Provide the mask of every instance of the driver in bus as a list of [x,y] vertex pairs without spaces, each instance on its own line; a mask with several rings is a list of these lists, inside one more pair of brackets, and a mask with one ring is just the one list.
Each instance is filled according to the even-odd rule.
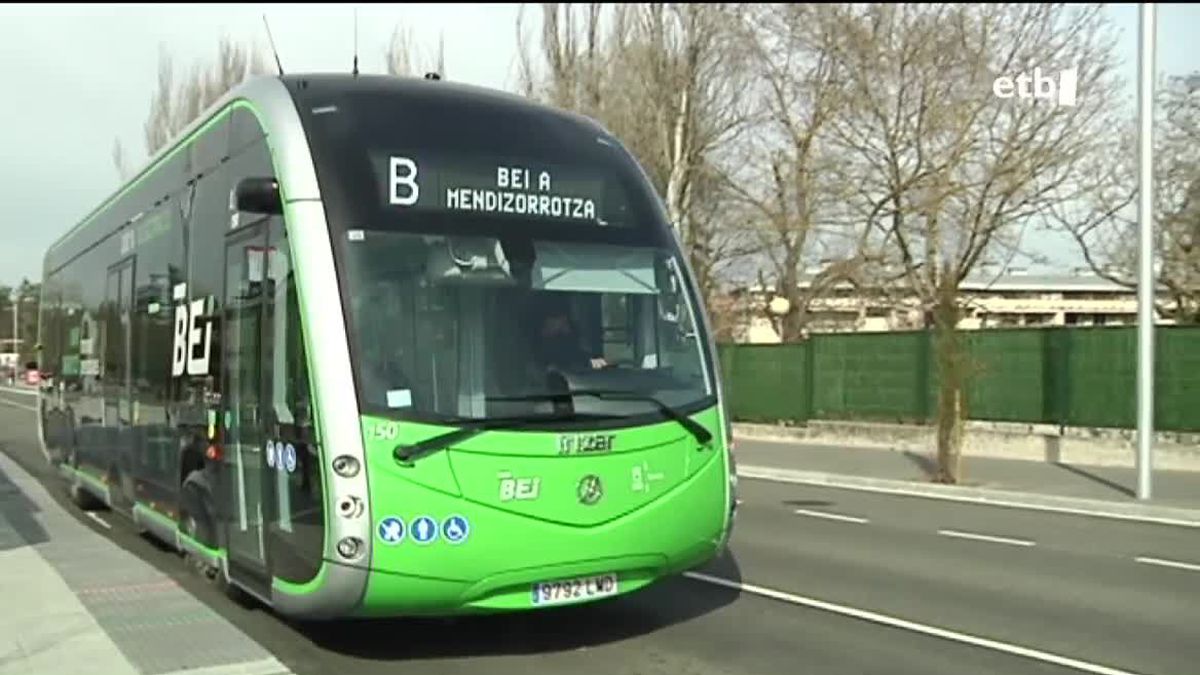
[[539,331],[536,336],[534,351],[539,361],[546,366],[564,370],[578,370],[586,368],[598,369],[606,367],[609,363],[602,357],[589,355],[579,344],[579,335],[571,316],[566,301],[552,300],[544,309]]

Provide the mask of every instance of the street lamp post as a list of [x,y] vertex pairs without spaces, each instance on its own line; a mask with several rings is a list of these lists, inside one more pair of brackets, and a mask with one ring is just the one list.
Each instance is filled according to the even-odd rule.
[[[17,288],[10,289],[10,299],[13,315],[12,348],[19,362],[20,344],[18,335],[19,327],[19,296]],[[13,367],[16,368],[16,363]]]
[[1153,410],[1154,378],[1154,311],[1155,287],[1153,237],[1153,105],[1155,71],[1154,62],[1156,27],[1154,3],[1142,3],[1139,7],[1139,69],[1138,86],[1139,120],[1139,239],[1137,405],[1137,498],[1144,500],[1151,498],[1152,452],[1154,424]]
[[14,361],[12,364],[12,379],[15,383],[20,361],[18,332],[19,322],[18,316],[19,309],[19,297],[17,289],[13,287],[10,291],[9,297],[13,316],[13,327],[11,345],[12,352],[14,356]]

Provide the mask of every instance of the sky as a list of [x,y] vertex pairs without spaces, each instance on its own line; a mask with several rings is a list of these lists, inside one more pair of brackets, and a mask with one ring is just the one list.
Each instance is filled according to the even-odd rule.
[[[0,110],[0,286],[40,277],[42,258],[47,247],[119,186],[112,158],[113,139],[120,138],[133,168],[140,168],[146,157],[142,129],[156,81],[160,47],[165,45],[175,61],[177,76],[184,67],[214,58],[220,37],[256,42],[269,54],[262,16],[266,14],[279,56],[286,72],[350,72],[355,42],[353,5],[219,5],[43,5],[0,6],[0,80],[8,102]],[[391,4],[358,6],[358,39],[360,72],[383,73],[384,51],[396,26],[409,27],[421,48],[431,50],[444,34],[447,79],[493,88],[512,89],[516,81],[516,21],[519,5]],[[1158,71],[1177,75],[1200,69],[1200,50],[1194,41],[1200,30],[1200,5],[1158,5]],[[1120,46],[1126,82],[1136,83],[1137,5],[1109,5],[1114,22],[1123,32]],[[1073,241],[1061,236],[1035,232],[1025,245],[1047,256],[1063,269],[1084,265]]]

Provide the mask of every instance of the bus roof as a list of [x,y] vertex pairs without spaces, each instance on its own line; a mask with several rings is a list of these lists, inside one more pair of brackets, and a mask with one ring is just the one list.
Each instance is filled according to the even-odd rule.
[[144,163],[141,168],[49,246],[46,252],[47,258],[146,176],[151,174],[160,163],[193,140],[193,136],[218,114],[237,100],[247,98],[247,92],[253,91],[263,79],[280,80],[295,99],[346,92],[410,96],[449,95],[457,105],[504,106],[524,107],[534,114],[566,116],[599,129],[604,128],[593,119],[580,114],[549,106],[525,97],[501,90],[437,79],[381,75],[357,75],[337,73],[301,73],[295,74],[258,76],[249,78],[227,92],[207,108]]

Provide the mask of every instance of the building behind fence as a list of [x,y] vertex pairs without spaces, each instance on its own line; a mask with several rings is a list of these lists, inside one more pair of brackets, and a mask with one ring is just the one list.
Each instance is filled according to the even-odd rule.
[[[1135,325],[1137,317],[1136,290],[1078,270],[1071,274],[1026,274],[1023,270],[1013,269],[1001,275],[979,275],[965,280],[958,286],[964,314],[957,327],[964,330],[1017,327],[1116,325]],[[808,302],[809,326],[813,332],[881,332],[917,329],[923,325],[922,298],[903,288],[903,283],[893,282],[885,288],[843,283],[826,290]],[[734,341],[760,344],[779,343],[780,339],[764,310],[774,293],[773,287],[756,286],[733,289],[726,301],[732,313],[730,335]],[[798,282],[799,289],[807,291],[815,277],[805,273]],[[1165,308],[1175,304],[1171,298],[1162,293],[1159,301]],[[1166,325],[1174,322],[1159,317],[1155,323]]]
[[[808,420],[852,420],[890,422],[933,423],[936,413],[937,377],[933,335],[928,330],[885,333],[818,334],[794,344],[721,344],[720,356],[732,414],[737,421],[802,424]],[[964,331],[972,372],[967,390],[967,410],[969,419],[1085,427],[1132,428],[1136,426],[1136,327],[1063,327]],[[1161,326],[1156,328],[1155,428],[1161,431],[1200,432],[1200,326]]]

